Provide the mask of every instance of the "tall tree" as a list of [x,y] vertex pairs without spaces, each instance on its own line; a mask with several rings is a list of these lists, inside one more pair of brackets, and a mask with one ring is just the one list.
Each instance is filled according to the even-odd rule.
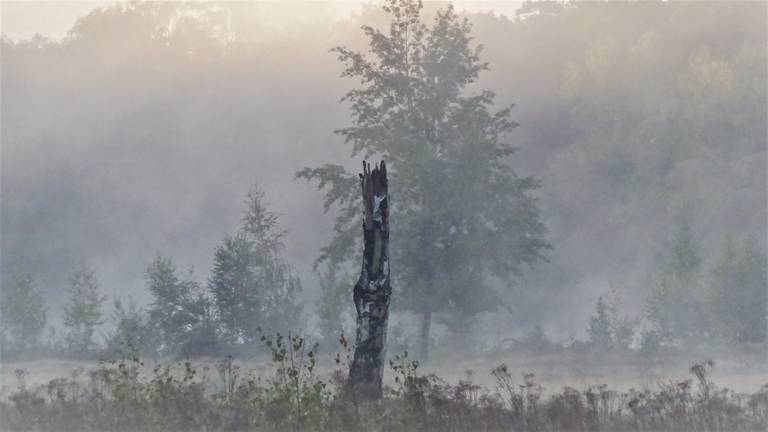
[[217,312],[230,342],[239,343],[252,342],[260,336],[259,329],[284,332],[300,326],[302,308],[297,298],[301,290],[301,284],[293,269],[282,257],[284,231],[278,228],[278,215],[268,209],[263,193],[256,187],[249,192],[246,202],[247,207],[239,231],[234,235],[226,236],[222,244],[216,248],[212,275],[209,281],[209,289],[213,296]]
[[96,326],[102,323],[102,304],[107,298],[100,294],[98,282],[95,275],[95,271],[83,259],[75,269],[70,278],[68,293],[70,297],[69,302],[64,308],[64,324],[68,329],[66,340],[69,349],[74,353],[83,353],[92,350],[95,345],[93,338]]
[[43,298],[36,286],[31,273],[26,270],[21,262],[18,262],[12,270],[9,280],[3,283],[2,294],[0,301],[0,314],[2,342],[4,349],[11,348],[18,351],[28,350],[38,345],[46,325],[47,317]]
[[[478,312],[492,310],[498,304],[493,279],[502,287],[526,265],[538,261],[548,246],[535,199],[529,194],[540,185],[533,177],[518,177],[507,162],[516,148],[501,139],[517,125],[510,118],[511,106],[492,114],[495,93],[486,89],[468,95],[465,87],[474,83],[487,64],[480,61],[481,46],[471,47],[471,27],[467,20],[461,20],[450,6],[438,12],[430,28],[420,21],[421,2],[410,0],[390,0],[382,7],[392,18],[387,32],[368,26],[361,27],[369,40],[371,58],[344,47],[334,49],[346,67],[341,76],[360,79],[362,86],[349,91],[342,100],[350,103],[352,126],[336,130],[352,147],[352,155],[380,156],[389,163],[398,180],[392,184],[391,192],[398,200],[392,210],[398,223],[393,235],[392,261],[399,270],[394,281],[403,296],[402,305],[422,317],[421,347],[425,358],[433,312],[449,311],[463,323],[452,328],[466,328]],[[355,232],[360,225],[355,177],[340,166],[331,164],[316,168],[307,168],[297,173],[297,177],[319,181],[319,189],[326,189],[326,210],[335,205],[341,208],[330,244],[322,249],[320,259],[336,263],[350,260],[356,247]]]

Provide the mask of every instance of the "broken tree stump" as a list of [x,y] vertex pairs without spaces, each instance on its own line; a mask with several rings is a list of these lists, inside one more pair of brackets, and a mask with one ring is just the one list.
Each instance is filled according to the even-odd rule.
[[356,342],[353,360],[350,367],[348,384],[353,395],[359,399],[376,400],[382,398],[382,382],[385,363],[385,349],[389,308],[391,292],[388,245],[389,241],[389,232],[388,183],[385,163],[383,161],[371,171],[370,164],[363,162],[363,173],[359,175],[364,205],[363,224],[363,234],[364,244],[361,273],[353,291],[353,295],[357,316]]

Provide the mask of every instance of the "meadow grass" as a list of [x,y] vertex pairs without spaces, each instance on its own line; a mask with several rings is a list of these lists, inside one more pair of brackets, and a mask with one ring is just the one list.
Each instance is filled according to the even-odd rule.
[[271,352],[271,368],[247,371],[230,357],[198,366],[189,361],[150,367],[130,351],[115,359],[101,362],[89,370],[79,369],[65,377],[53,378],[46,383],[28,384],[29,372],[24,369],[15,370],[17,385],[0,399],[0,415],[2,430],[81,431],[411,431],[467,431],[488,430],[541,431],[683,431],[760,431],[768,429],[768,383],[753,393],[739,393],[716,385],[710,378],[713,362],[700,362],[689,367],[689,379],[657,383],[655,388],[614,390],[599,384],[578,389],[570,387],[545,392],[532,372],[518,376],[504,363],[490,370],[491,385],[478,385],[471,375],[452,384],[434,373],[422,374],[418,362],[403,354],[390,361],[390,383],[386,386],[384,399],[373,404],[356,401],[345,393],[346,354],[336,355],[335,369],[318,373],[316,346],[311,346],[300,336],[278,337],[265,340]]

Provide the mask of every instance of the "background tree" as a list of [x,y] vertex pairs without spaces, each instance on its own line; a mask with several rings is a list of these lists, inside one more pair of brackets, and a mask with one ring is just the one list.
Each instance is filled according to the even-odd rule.
[[683,220],[673,238],[669,258],[664,268],[664,272],[671,277],[685,281],[692,281],[697,277],[702,265],[702,248],[699,242],[695,237],[691,225],[687,220]]
[[668,342],[683,341],[689,341],[696,337],[705,334],[710,325],[704,312],[704,294],[700,280],[702,262],[700,245],[688,221],[684,220],[679,225],[670,245],[668,257],[660,275],[660,279],[650,295],[648,301],[648,318],[655,326],[661,337]]
[[43,297],[35,285],[32,275],[26,270],[21,262],[17,262],[7,281],[3,284],[2,295],[0,302],[0,314],[3,351],[10,351],[23,352],[38,346],[44,331],[47,318]]
[[96,326],[102,324],[102,304],[107,298],[100,294],[99,285],[95,275],[95,271],[83,259],[73,272],[70,278],[70,284],[67,291],[69,295],[69,303],[64,308],[63,324],[69,330],[65,338],[69,350],[73,353],[86,353],[92,350],[95,346],[93,338]]
[[768,303],[768,271],[765,252],[753,241],[747,241],[739,248],[732,239],[728,238],[725,242],[720,256],[712,267],[710,279],[711,310],[717,321],[715,325],[718,334],[733,342],[765,342],[768,329],[767,315]]
[[221,339],[221,330],[220,323],[215,314],[215,309],[211,300],[205,293],[199,293],[190,306],[195,317],[195,321],[190,328],[186,338],[183,344],[180,348],[179,355],[183,357],[196,356],[214,356],[221,353],[222,346]]
[[153,355],[157,353],[159,343],[157,333],[148,325],[145,311],[140,307],[136,303],[131,297],[127,302],[118,299],[114,299],[112,320],[116,329],[106,337],[106,350],[107,354],[112,354],[120,351],[135,350],[140,353]]
[[222,244],[215,249],[212,277],[209,281],[209,288],[214,300],[217,314],[225,330],[227,339],[234,343],[245,343],[254,341],[260,336],[259,330],[285,332],[296,329],[301,323],[301,306],[298,301],[301,285],[293,270],[282,257],[283,244],[282,239],[286,232],[278,228],[278,215],[268,210],[263,193],[256,187],[249,192],[246,202],[247,209],[242,219],[242,224],[237,234],[225,237]]
[[261,323],[260,311],[262,307],[262,302],[259,290],[265,288],[258,285],[258,276],[255,272],[255,256],[253,243],[244,234],[240,233],[233,236],[226,236],[221,245],[216,248],[214,255],[214,262],[209,287],[216,305],[216,309],[224,330],[226,339],[231,343],[244,343],[256,340]]
[[343,272],[339,277],[339,266],[328,263],[326,270],[320,276],[321,296],[317,303],[317,312],[319,320],[319,329],[326,349],[332,349],[342,332],[350,334],[348,325],[351,319],[352,305],[350,300],[353,287],[352,277]]
[[[46,294],[60,292],[60,280],[83,254],[116,264],[99,268],[99,279],[119,281],[147,259],[146,250],[165,250],[181,262],[207,269],[212,255],[199,244],[219,244],[228,215],[241,212],[241,193],[232,187],[255,173],[285,191],[284,172],[305,166],[315,167],[343,160],[352,149],[320,133],[330,125],[347,126],[348,105],[328,104],[360,82],[336,78],[341,66],[326,48],[342,44],[365,53],[369,40],[358,26],[391,21],[379,7],[370,7],[341,21],[324,3],[310,2],[299,8],[285,2],[129,2],[83,15],[70,37],[61,40],[2,38],[3,101],[16,108],[4,111],[2,186],[2,272],[8,277],[18,256],[33,262],[36,287]],[[524,125],[514,130],[514,144],[521,148],[510,160],[520,174],[534,174],[547,185],[537,193],[548,240],[557,247],[507,295],[515,314],[499,316],[498,328],[526,328],[538,324],[564,338],[573,326],[585,326],[594,304],[574,304],[569,297],[592,303],[591,281],[621,280],[628,301],[639,305],[648,287],[645,276],[659,270],[654,259],[658,245],[671,237],[665,229],[686,202],[701,221],[702,257],[708,262],[718,254],[724,227],[737,238],[754,237],[763,245],[767,236],[765,212],[766,205],[766,48],[765,2],[527,2],[520,16],[462,12],[473,23],[472,42],[485,44],[481,59],[491,65],[471,87],[496,89],[498,107],[517,102],[512,115]],[[326,228],[316,212],[323,198],[305,185],[292,185],[289,193],[275,194],[275,204],[312,219],[293,218],[284,225],[309,248]],[[312,259],[299,247],[286,255],[299,269],[308,268]],[[114,233],[107,251],[92,236],[103,232]],[[291,27],[252,25],[270,15]],[[237,36],[231,43],[215,45],[216,30]],[[431,19],[440,2],[427,2],[421,15]],[[45,303],[58,309],[61,298],[50,296]],[[87,134],[82,133],[83,118],[95,127]],[[393,226],[393,252],[400,235]],[[40,155],[45,155],[46,170],[39,170]],[[126,157],[136,163],[114,163]],[[83,225],[83,213],[94,216]],[[136,146],[138,130],[144,145]],[[219,46],[210,56],[203,51]]]
[[[458,323],[448,328],[467,334],[477,313],[494,309],[499,300],[492,286],[507,286],[510,277],[520,274],[523,265],[534,263],[548,246],[544,239],[545,230],[535,200],[530,194],[540,184],[531,177],[518,177],[507,162],[515,148],[501,139],[517,125],[510,119],[511,107],[492,113],[495,94],[485,89],[468,95],[466,89],[488,65],[480,61],[480,47],[471,47],[470,23],[457,17],[451,6],[438,12],[430,28],[420,21],[421,2],[390,0],[383,8],[390,16],[389,29],[384,32],[369,26],[361,27],[369,41],[371,58],[343,46],[334,49],[345,66],[342,76],[358,78],[364,86],[348,91],[343,100],[350,104],[353,125],[336,131],[352,146],[352,155],[380,156],[390,164],[393,178],[391,193],[395,197],[392,258],[397,269],[395,282],[404,307],[422,317],[421,347],[426,358],[432,313],[450,311],[448,321]],[[340,207],[333,240],[322,250],[320,259],[336,263],[350,260],[356,247],[355,236],[360,224],[355,178],[339,165],[326,165],[319,168],[307,168],[297,173],[298,177],[318,181],[320,189],[326,189],[326,209],[335,204]]]
[[148,311],[148,324],[158,331],[159,351],[162,355],[176,353],[183,348],[186,354],[196,354],[195,345],[206,354],[211,349],[210,344],[214,344],[215,336],[211,334],[212,320],[208,300],[199,284],[194,280],[191,269],[186,278],[180,278],[177,274],[176,267],[170,259],[158,255],[152,263],[147,267],[146,276],[149,291],[153,294],[154,300]]
[[590,319],[587,330],[589,341],[601,347],[605,348],[610,347],[613,343],[613,339],[611,331],[611,324],[609,316],[608,306],[601,295],[595,305],[595,314]]
[[587,330],[589,341],[598,347],[604,349],[629,348],[633,341],[635,334],[635,328],[639,321],[622,314],[620,309],[622,304],[619,291],[612,285],[610,292],[605,296],[599,296],[595,306],[595,313],[590,318]]

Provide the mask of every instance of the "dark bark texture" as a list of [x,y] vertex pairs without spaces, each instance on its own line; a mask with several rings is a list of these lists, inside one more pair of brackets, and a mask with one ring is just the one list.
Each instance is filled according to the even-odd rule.
[[389,308],[391,293],[388,245],[389,241],[389,222],[388,183],[385,162],[371,170],[370,164],[363,162],[363,172],[360,176],[364,206],[363,228],[364,240],[364,249],[360,276],[355,286],[353,295],[357,316],[356,346],[349,374],[349,384],[354,395],[361,399],[375,400],[382,398],[382,382],[385,363],[385,349]]

